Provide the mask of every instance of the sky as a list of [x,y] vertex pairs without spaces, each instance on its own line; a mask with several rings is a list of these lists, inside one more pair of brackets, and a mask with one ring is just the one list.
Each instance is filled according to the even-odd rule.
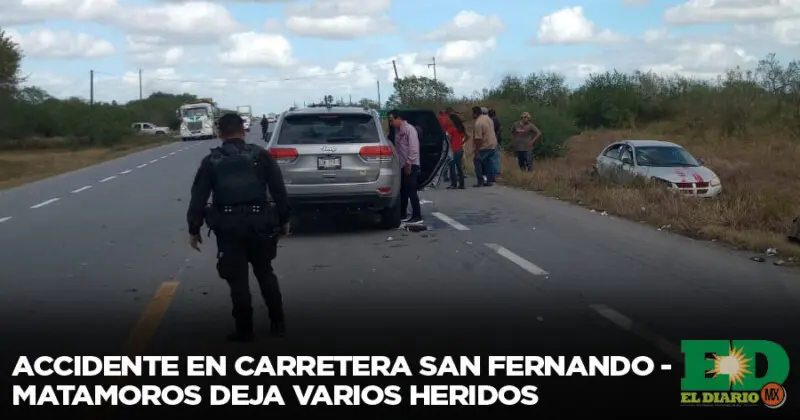
[[345,100],[367,98],[384,102],[392,92],[393,60],[400,77],[414,75],[436,77],[452,86],[457,95],[469,95],[495,85],[504,76],[553,71],[563,74],[571,85],[579,85],[591,72],[641,70],[703,78],[714,77],[733,67],[752,68],[769,53],[775,53],[783,63],[800,57],[800,0],[505,0],[494,2],[467,0],[217,0],[195,1],[171,0],[0,0],[0,26],[21,45],[25,53],[23,68],[28,84],[41,87],[56,97],[90,97],[90,71],[94,71],[95,100],[124,102],[138,98],[140,70],[144,97],[155,91],[195,94],[213,98],[225,108],[249,104],[257,114],[281,111],[292,105],[319,101],[326,93]]

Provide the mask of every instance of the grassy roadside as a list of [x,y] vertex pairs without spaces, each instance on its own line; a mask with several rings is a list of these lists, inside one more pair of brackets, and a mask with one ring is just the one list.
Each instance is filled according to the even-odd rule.
[[[800,206],[800,166],[796,163],[800,154],[800,145],[788,138],[770,137],[755,138],[752,142],[701,139],[676,135],[663,135],[656,126],[644,131],[599,131],[585,132],[568,140],[566,157],[536,161],[534,173],[524,173],[518,170],[516,159],[508,153],[503,155],[501,183],[533,191],[613,215],[644,223],[697,239],[719,242],[735,249],[751,251],[778,265],[798,265],[800,247],[787,241],[786,236]],[[623,139],[659,139],[680,143],[719,175],[723,183],[723,194],[715,199],[696,199],[675,195],[658,188],[644,185],[628,186],[614,185],[591,176],[590,169],[596,157],[607,144]],[[769,248],[776,248],[779,255],[769,258],[763,254]],[[470,171],[474,172],[469,155],[466,162]]]
[[72,148],[65,147],[57,141],[40,141],[34,140],[26,142],[29,147],[25,149],[0,150],[0,190],[11,188],[35,181],[75,170],[144,150],[170,143],[175,142],[175,138],[165,137],[155,137],[135,136],[110,147]]

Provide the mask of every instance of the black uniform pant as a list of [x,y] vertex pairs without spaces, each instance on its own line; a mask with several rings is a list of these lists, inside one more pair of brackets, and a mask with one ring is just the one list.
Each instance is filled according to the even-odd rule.
[[253,317],[252,298],[249,282],[250,265],[252,265],[262,296],[267,306],[270,319],[273,323],[283,321],[284,317],[281,293],[277,277],[272,266],[272,260],[276,258],[278,248],[277,239],[255,231],[245,233],[232,231],[216,232],[218,251],[217,269],[220,276],[228,282],[233,306],[232,314],[236,322],[237,329],[250,331],[253,327]]

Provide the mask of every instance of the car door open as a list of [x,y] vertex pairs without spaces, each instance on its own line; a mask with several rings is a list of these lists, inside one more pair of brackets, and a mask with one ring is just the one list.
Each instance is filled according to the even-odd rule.
[[420,148],[420,172],[418,189],[421,190],[428,186],[436,177],[441,170],[448,156],[450,146],[447,137],[440,124],[434,111],[421,109],[400,110],[405,114],[407,123],[418,128]]

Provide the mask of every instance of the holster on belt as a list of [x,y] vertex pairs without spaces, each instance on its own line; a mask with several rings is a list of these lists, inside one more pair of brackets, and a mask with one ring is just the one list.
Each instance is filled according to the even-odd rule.
[[203,214],[205,223],[209,230],[208,236],[219,227],[221,216],[219,209],[211,204],[207,204],[204,210]]

